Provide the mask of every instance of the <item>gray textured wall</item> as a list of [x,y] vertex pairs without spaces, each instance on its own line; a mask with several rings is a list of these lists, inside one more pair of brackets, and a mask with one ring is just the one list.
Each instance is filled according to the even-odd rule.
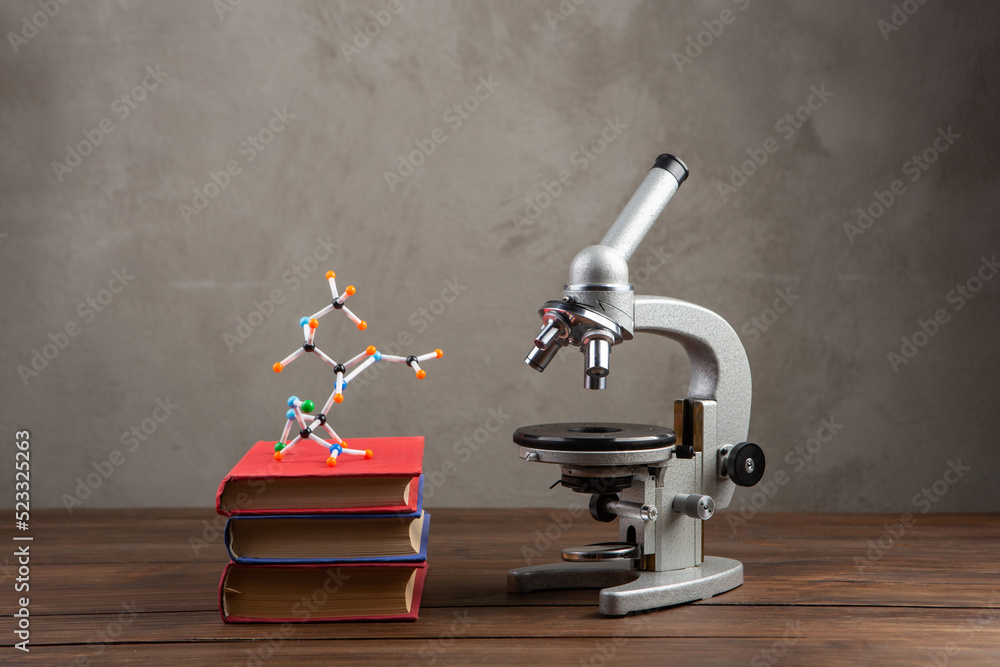
[[[10,461],[15,429],[31,429],[33,505],[59,506],[75,495],[82,506],[210,506],[218,480],[254,441],[279,436],[285,396],[325,397],[331,378],[317,358],[306,358],[276,377],[269,367],[301,342],[296,320],[324,305],[328,267],[360,290],[349,304],[372,325],[363,335],[333,315],[321,323],[320,346],[342,359],[372,342],[383,347],[402,337],[407,353],[445,348],[420,385],[395,365],[336,409],[335,424],[343,436],[425,434],[425,469],[433,475],[428,505],[566,505],[576,499],[567,490],[547,490],[558,470],[517,460],[509,433],[520,424],[590,418],[668,423],[671,401],[684,393],[689,368],[678,345],[641,339],[617,349],[607,392],[584,391],[580,356],[566,352],[541,376],[523,365],[542,301],[559,296],[571,257],[600,238],[660,151],[686,159],[693,173],[632,261],[638,292],[679,297],[717,310],[742,334],[754,373],[752,433],[782,484],[738,493],[735,509],[923,510],[1000,510],[997,389],[1000,282],[982,261],[998,256],[997,117],[1000,5],[986,2],[903,3],[913,16],[887,2],[560,2],[244,3],[229,12],[218,2],[74,2],[46,19],[35,2],[4,3],[0,52],[2,345],[3,436]],[[887,358],[937,313],[944,321],[905,364]],[[439,142],[413,173],[388,184],[386,174],[429,137]],[[899,195],[866,229],[845,229],[895,181]],[[732,171],[767,146],[767,161],[742,182]],[[66,151],[89,137],[101,141],[78,162]],[[245,141],[271,124],[280,129],[258,150]],[[542,193],[564,169],[569,181],[553,200]],[[28,374],[35,351],[55,356],[34,375]],[[98,467],[111,473],[92,490],[81,486]],[[484,98],[461,116],[452,106],[477,93]],[[0,483],[0,503],[13,503],[9,474]],[[780,292],[793,304],[781,314],[769,312]],[[926,150],[934,162],[923,171],[910,160]],[[122,434],[156,424],[141,442]],[[478,450],[455,444],[487,433]],[[944,474],[959,459],[966,473]]]

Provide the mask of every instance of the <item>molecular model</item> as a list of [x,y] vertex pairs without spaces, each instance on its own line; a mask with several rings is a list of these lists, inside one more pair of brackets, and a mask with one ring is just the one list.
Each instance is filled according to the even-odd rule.
[[[338,291],[334,271],[328,271],[326,275],[333,297],[333,302],[310,317],[302,317],[299,322],[304,334],[304,341],[301,347],[280,362],[273,364],[273,371],[281,373],[285,367],[304,353],[314,353],[333,369],[336,377],[334,389],[320,413],[312,415],[315,405],[311,400],[302,400],[295,396],[290,397],[287,402],[289,409],[286,413],[286,421],[280,440],[276,443],[274,457],[275,461],[281,461],[299,441],[311,441],[329,450],[328,466],[335,466],[340,455],[345,453],[370,459],[374,456],[372,450],[359,450],[347,448],[346,443],[329,425],[327,416],[334,403],[343,403],[345,389],[352,380],[374,363],[381,361],[404,363],[414,370],[417,379],[425,379],[426,373],[419,364],[431,359],[443,357],[443,352],[439,349],[423,355],[406,357],[383,354],[372,345],[345,363],[338,363],[319,349],[314,342],[319,318],[335,310],[342,311],[353,321],[359,330],[365,330],[368,324],[359,318],[345,306],[346,299],[356,293],[354,286],[348,286],[341,295]],[[333,439],[332,443],[316,435],[321,426]],[[298,435],[291,441],[287,440],[294,424],[298,426]],[[349,374],[348,370],[356,366]]]

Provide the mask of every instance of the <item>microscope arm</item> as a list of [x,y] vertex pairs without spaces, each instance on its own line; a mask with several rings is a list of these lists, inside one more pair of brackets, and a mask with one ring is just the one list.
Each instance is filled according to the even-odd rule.
[[746,352],[736,332],[721,316],[705,308],[677,299],[653,296],[636,296],[634,302],[635,332],[655,333],[677,341],[684,347],[690,361],[691,373],[688,398],[716,401],[716,435],[706,434],[706,448],[703,452],[703,470],[702,493],[712,496],[718,509],[728,507],[736,486],[732,481],[718,474],[718,446],[735,445],[747,439],[751,405],[751,375]]

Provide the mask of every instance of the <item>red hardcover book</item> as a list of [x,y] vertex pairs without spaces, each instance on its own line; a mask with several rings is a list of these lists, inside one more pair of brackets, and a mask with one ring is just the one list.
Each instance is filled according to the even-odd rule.
[[409,513],[417,511],[424,444],[424,437],[386,437],[382,438],[356,438],[349,441],[350,448],[373,450],[373,459],[343,454],[334,468],[326,465],[328,453],[320,447],[308,442],[300,443],[279,462],[273,459],[275,442],[262,441],[255,444],[222,481],[217,494],[217,511],[223,515]]
[[385,563],[285,565],[246,565],[230,562],[222,575],[219,591],[220,612],[225,623],[287,623],[328,621],[417,620],[427,567],[426,563]]

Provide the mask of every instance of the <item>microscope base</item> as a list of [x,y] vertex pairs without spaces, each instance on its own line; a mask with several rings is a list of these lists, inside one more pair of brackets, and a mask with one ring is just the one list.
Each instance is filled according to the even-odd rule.
[[621,616],[631,612],[649,610],[709,598],[743,584],[743,566],[739,561],[718,557],[705,557],[702,565],[684,569],[658,572],[637,570],[630,567],[632,561],[617,561],[597,563],[577,563],[563,562],[512,569],[508,572],[507,585],[508,592],[521,593],[542,590],[577,588],[601,588],[599,607],[601,613],[608,616]]

